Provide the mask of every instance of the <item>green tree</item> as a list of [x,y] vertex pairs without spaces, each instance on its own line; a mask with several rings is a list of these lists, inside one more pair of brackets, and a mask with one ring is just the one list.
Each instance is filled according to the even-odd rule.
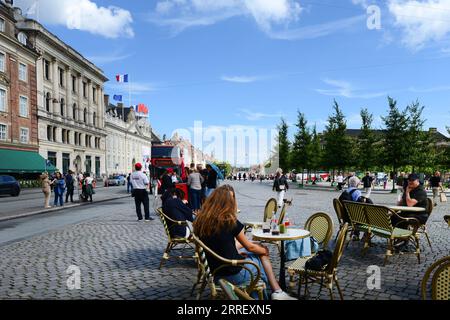
[[334,113],[328,118],[328,122],[324,135],[325,146],[323,155],[324,165],[330,169],[335,169],[344,170],[345,168],[353,163],[352,150],[352,143],[350,139],[346,134],[346,129],[347,129],[345,117],[335,99],[333,107]]
[[317,129],[315,124],[312,130],[311,154],[310,167],[315,173],[320,169],[322,165],[321,160],[322,162],[322,153],[320,136],[317,132]]
[[424,106],[421,106],[419,102],[417,101],[407,106],[406,111],[408,115],[408,122],[407,137],[406,139],[408,146],[409,144],[408,153],[404,155],[407,157],[407,164],[412,166],[414,172],[416,168],[420,168],[425,162],[424,155],[426,156],[427,151],[431,151],[430,148],[430,135],[426,132],[423,131],[423,128],[425,121],[422,117]]
[[289,170],[290,146],[290,143],[288,139],[288,126],[285,120],[282,117],[281,122],[278,126],[278,144],[276,150],[278,157],[279,166],[283,171],[284,172],[288,172]]
[[373,119],[373,115],[366,109],[362,109],[360,113],[362,122],[361,133],[358,138],[357,142],[358,158],[358,167],[367,171],[377,165],[379,157],[378,148],[375,146],[378,140],[374,132],[372,127]]
[[[384,160],[384,164],[391,168],[395,174],[399,168],[407,163],[405,155],[408,155],[409,147],[407,139],[408,135],[408,117],[406,111],[400,111],[397,106],[397,102],[390,97],[388,97],[389,108],[389,112],[387,116],[382,118],[385,128],[385,137],[383,145],[384,154],[383,158]],[[395,192],[395,183],[393,180],[393,187],[392,192]]]
[[298,129],[297,133],[295,135],[291,155],[291,165],[295,168],[297,172],[301,172],[302,176],[302,186],[304,181],[303,174],[305,169],[311,169],[311,145],[312,139],[310,131],[307,125],[307,121],[305,115],[298,110],[298,120],[296,125]]

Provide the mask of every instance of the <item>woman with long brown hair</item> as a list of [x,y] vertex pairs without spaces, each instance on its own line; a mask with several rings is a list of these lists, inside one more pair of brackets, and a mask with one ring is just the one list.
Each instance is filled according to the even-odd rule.
[[[291,297],[281,289],[275,277],[270,260],[268,248],[247,239],[244,232],[244,226],[237,218],[237,204],[234,190],[230,185],[225,185],[218,188],[208,197],[194,222],[194,233],[210,248],[219,255],[225,258],[240,260],[246,259],[254,262],[260,267],[261,273],[261,277],[271,288],[273,292],[271,296],[273,300],[295,300],[295,298]],[[217,276],[225,279],[237,285],[249,282],[251,278],[250,272],[240,267],[228,267],[218,271]],[[207,254],[208,263],[213,271],[220,266],[220,262],[213,257]],[[242,248],[246,250],[238,251]]]

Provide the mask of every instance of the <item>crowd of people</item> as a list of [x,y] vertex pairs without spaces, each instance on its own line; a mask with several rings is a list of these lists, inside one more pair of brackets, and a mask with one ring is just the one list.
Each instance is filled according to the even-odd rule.
[[[69,202],[74,203],[74,193],[76,188],[82,192],[79,194],[80,201],[93,201],[92,195],[95,194],[95,179],[88,173],[81,173],[77,176],[73,171],[69,170],[64,176],[61,172],[57,172],[51,175],[45,172],[40,175],[42,191],[44,195],[44,208],[51,208],[50,201],[51,193],[54,192],[54,199],[53,206],[64,206],[64,204]],[[65,202],[64,199],[64,193],[65,195]]]

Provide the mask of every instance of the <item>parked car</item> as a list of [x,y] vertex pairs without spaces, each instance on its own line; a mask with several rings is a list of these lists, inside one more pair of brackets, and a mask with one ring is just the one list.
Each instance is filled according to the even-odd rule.
[[118,176],[116,178],[118,182],[118,185],[120,185],[124,186],[126,183],[126,178],[122,175]]
[[8,194],[15,197],[19,196],[21,190],[19,182],[13,177],[11,176],[5,175],[1,175],[0,178],[0,194]]
[[118,186],[119,184],[119,183],[118,179],[114,176],[110,176],[107,181],[108,182],[108,186]]

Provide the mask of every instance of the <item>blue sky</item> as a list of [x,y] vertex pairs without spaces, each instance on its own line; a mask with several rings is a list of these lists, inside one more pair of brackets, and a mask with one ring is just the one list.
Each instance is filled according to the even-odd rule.
[[[170,135],[175,128],[191,128],[195,120],[202,120],[204,126],[238,126],[275,127],[282,115],[290,123],[295,123],[297,110],[304,112],[310,124],[316,123],[319,130],[323,129],[335,98],[347,117],[349,128],[360,128],[359,110],[365,106],[375,115],[375,127],[381,127],[379,116],[387,114],[387,96],[391,94],[402,108],[417,99],[425,106],[426,127],[438,127],[442,133],[450,123],[450,0],[399,0],[377,1],[351,0],[189,0],[137,1],[67,0],[58,1],[40,0],[38,11],[30,10],[31,17],[36,17],[53,32],[103,69],[110,81],[105,85],[108,94],[123,94],[126,100],[128,96],[126,87],[116,85],[115,74],[129,73],[133,87],[132,104],[144,103],[149,106],[151,124],[158,133]],[[370,30],[367,25],[367,7],[374,4],[381,9],[381,29]],[[14,1],[26,11],[35,2],[31,0]]]

